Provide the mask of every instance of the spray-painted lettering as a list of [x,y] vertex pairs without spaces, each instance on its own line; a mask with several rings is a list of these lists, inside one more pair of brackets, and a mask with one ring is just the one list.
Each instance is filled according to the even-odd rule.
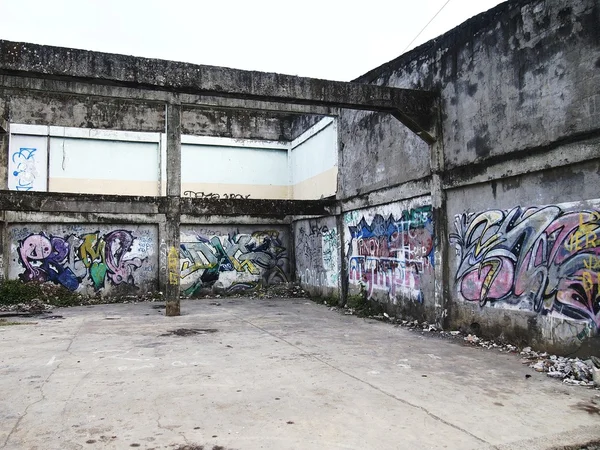
[[85,280],[93,285],[94,289],[98,290],[105,286],[107,281],[114,285],[118,285],[124,283],[134,285],[134,272],[144,263],[141,258],[128,255],[135,239],[130,231],[116,230],[103,235],[98,232],[81,235],[70,235],[65,237],[55,236],[43,233],[31,234],[20,241],[18,245],[18,260],[25,270],[18,276],[22,281],[53,282],[73,291],[77,290]]
[[600,292],[599,288],[600,256],[600,211],[592,209],[581,211],[563,211],[559,205],[535,208],[515,207],[509,211],[493,210],[475,214],[463,214],[456,217],[456,232],[449,237],[456,246],[459,264],[456,274],[457,289],[464,300],[479,302],[480,306],[490,305],[531,310],[541,314],[555,314],[565,317],[587,321],[597,335],[600,324]]
[[397,218],[391,213],[386,219],[380,214],[375,214],[369,223],[363,216],[358,222],[345,220],[345,223],[356,223],[349,226],[350,240],[348,247],[349,269],[349,281],[353,284],[366,283],[368,297],[373,297],[374,290],[385,290],[393,300],[400,293],[418,301],[422,301],[421,278],[424,273],[431,272],[434,265],[432,209],[430,205],[402,211]]

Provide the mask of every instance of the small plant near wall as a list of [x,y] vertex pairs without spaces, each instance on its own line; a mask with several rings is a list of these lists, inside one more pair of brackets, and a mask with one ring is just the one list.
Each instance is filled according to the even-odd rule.
[[358,294],[348,295],[347,306],[354,311],[357,316],[363,317],[372,315],[374,311],[368,299],[368,295],[365,282],[361,281],[359,284],[359,290]]

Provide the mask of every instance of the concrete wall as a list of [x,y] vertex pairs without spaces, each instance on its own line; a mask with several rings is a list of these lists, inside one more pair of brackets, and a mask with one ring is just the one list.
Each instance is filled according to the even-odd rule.
[[[519,0],[508,2],[470,20],[446,34],[360,77],[357,81],[395,87],[433,90],[440,93],[440,141],[430,147],[387,114],[368,112],[343,112],[340,118],[341,157],[339,194],[343,212],[372,205],[371,212],[394,200],[400,202],[430,194],[434,217],[435,290],[423,293],[424,301],[441,305],[446,326],[466,328],[487,336],[505,338],[560,352],[597,352],[600,345],[598,321],[600,310],[598,275],[598,204],[600,180],[600,36],[597,25],[600,20],[599,0]],[[441,316],[428,312],[426,318],[434,321]]]
[[296,281],[300,283],[302,287],[312,295],[327,297],[339,298],[341,286],[340,285],[341,279],[340,275],[341,265],[339,261],[340,256],[341,236],[336,224],[336,217],[331,216],[320,218],[301,220],[294,222],[293,227],[294,233]]
[[597,336],[600,323],[599,284],[600,262],[600,212],[597,188],[600,160],[501,180],[493,183],[479,184],[463,189],[450,191],[448,197],[448,211],[454,222],[449,228],[450,243],[455,249],[448,254],[451,272],[452,323],[458,326],[468,326],[475,323],[492,333],[515,339],[532,341],[538,345],[570,351],[576,350],[592,336]]
[[182,295],[192,297],[217,292],[233,293],[239,291],[291,281],[289,253],[290,242],[289,227],[269,226],[228,225],[218,226],[196,225],[186,225],[181,228],[180,247],[180,271]]
[[184,107],[182,111],[182,133],[187,135],[223,137],[237,139],[247,139],[277,141],[292,141],[292,121],[296,118],[288,114],[277,114],[269,111],[241,110],[230,109],[226,110],[188,107]]
[[[137,199],[124,206],[117,200],[98,200],[112,214],[115,203],[125,221],[99,220],[89,199],[57,198],[48,193],[9,192],[0,197],[5,223],[41,223],[54,206],[78,223],[157,223],[161,243],[159,280],[173,302],[179,295],[179,283],[189,296],[206,288],[227,290],[241,284],[289,279],[294,272],[314,292],[329,296],[337,288],[343,300],[363,283],[370,299],[392,312],[467,329],[492,337],[502,337],[561,352],[597,353],[599,347],[598,247],[600,159],[600,0],[513,0],[473,18],[448,33],[364,75],[354,85],[118,56],[0,43],[0,110],[10,122],[157,132],[165,133],[160,163],[163,198]],[[298,139],[323,116],[339,114],[339,154],[328,159],[338,165],[337,191],[326,188],[318,196],[336,192],[336,203],[247,199],[207,200],[181,197],[181,132],[244,139],[257,137],[261,128],[269,139]],[[328,164],[309,174],[318,164],[298,164],[297,184],[291,176],[290,159],[301,161],[299,153],[288,156],[288,192],[301,191],[299,184],[334,167]],[[242,110],[307,111],[307,116],[263,114],[254,121],[227,113],[235,96]],[[323,230],[334,226],[340,239],[339,280],[334,280],[335,263],[323,240]],[[9,166],[6,139],[0,140],[0,179],[6,188]],[[306,162],[317,161],[319,139],[329,135],[317,133],[306,145]],[[26,206],[43,215],[33,222],[22,218],[20,210]],[[439,115],[432,115],[435,93],[439,93]],[[203,104],[215,92],[223,97]],[[294,240],[289,240],[293,217]],[[22,76],[29,69],[36,78]]]
[[433,308],[434,276],[434,235],[431,197],[422,197],[415,199],[346,212],[343,217],[344,227],[343,241],[346,252],[349,285],[351,294],[359,294],[361,284],[366,291],[368,299],[390,305],[390,311],[422,318],[426,311]]
[[92,224],[67,224],[13,223],[8,226],[7,234],[9,247],[8,268],[8,278],[21,280],[25,282],[50,282],[86,296],[98,295],[116,297],[122,295],[144,295],[149,292],[156,292],[158,285],[158,265],[157,226],[146,225]]

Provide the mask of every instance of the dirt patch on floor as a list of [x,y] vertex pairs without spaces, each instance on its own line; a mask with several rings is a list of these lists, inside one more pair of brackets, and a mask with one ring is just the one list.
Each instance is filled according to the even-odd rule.
[[211,334],[219,331],[216,329],[209,329],[187,328],[180,328],[178,329],[170,330],[166,333],[159,336],[183,336],[202,335]]

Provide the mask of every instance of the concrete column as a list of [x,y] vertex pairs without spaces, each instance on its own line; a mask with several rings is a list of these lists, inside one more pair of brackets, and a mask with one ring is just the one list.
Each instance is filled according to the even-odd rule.
[[336,217],[336,228],[338,229],[339,243],[338,253],[339,263],[338,271],[340,270],[338,288],[340,297],[338,303],[340,306],[344,306],[347,302],[349,281],[348,276],[348,271],[344,240],[344,225],[343,214],[339,206]]
[[341,307],[347,304],[349,277],[345,250],[344,237],[345,227],[341,205],[342,196],[340,191],[343,180],[343,152],[344,144],[342,141],[340,130],[342,126],[341,122],[342,118],[339,108],[336,112],[335,124],[337,133],[337,150],[338,156],[337,160],[338,170],[336,196],[338,203],[336,210],[336,225],[340,242],[338,252],[339,264],[338,268],[339,272],[339,279],[338,288],[340,297],[338,303]]
[[[9,154],[9,123],[2,115],[3,111],[0,111],[0,190],[8,190],[8,176]],[[5,219],[5,211],[0,212],[0,250],[3,252],[0,255],[0,282],[8,278],[8,270],[10,250],[10,242],[8,238],[8,225]]]
[[447,262],[447,246],[448,248],[447,229],[446,196],[443,187],[442,175],[444,170],[444,158],[443,141],[441,131],[441,118],[437,115],[437,140],[430,145],[431,167],[432,176],[431,185],[431,193],[433,214],[434,232],[434,294],[435,314],[436,326],[445,327],[448,318],[449,296],[449,283]]
[[9,125],[6,119],[4,119],[0,114],[0,190],[8,190],[8,173],[9,131]]
[[167,254],[165,295],[167,316],[180,316],[180,264],[179,259],[180,237],[180,223],[181,167],[181,105],[177,103],[168,103],[166,109],[167,165],[166,169],[167,177],[167,197],[166,220],[164,231],[164,237]]
[[10,242],[8,238],[8,225],[5,218],[6,212],[2,211],[0,214],[0,249],[2,252],[0,255],[0,281],[8,280],[8,272],[9,260],[8,255],[10,255]]

